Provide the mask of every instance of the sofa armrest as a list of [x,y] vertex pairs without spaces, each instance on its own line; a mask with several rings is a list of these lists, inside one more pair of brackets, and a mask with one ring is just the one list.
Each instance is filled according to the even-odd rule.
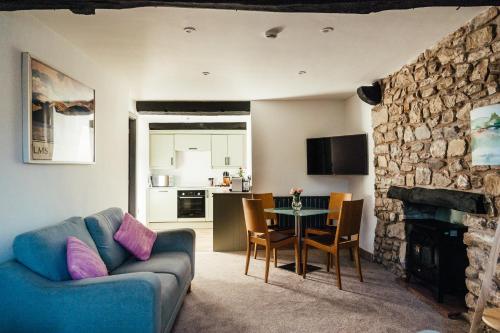
[[12,332],[29,332],[33,331],[58,332],[147,332],[156,333],[161,331],[161,303],[160,279],[153,273],[133,273],[73,281],[55,282],[40,276],[17,262],[10,262],[0,265],[0,313],[2,313],[2,329]]
[[196,235],[193,229],[185,228],[181,229],[162,231],[157,233],[157,238],[153,247],[152,253],[179,251],[186,252],[190,257],[191,262],[191,266],[192,278],[194,277],[195,265],[195,243]]

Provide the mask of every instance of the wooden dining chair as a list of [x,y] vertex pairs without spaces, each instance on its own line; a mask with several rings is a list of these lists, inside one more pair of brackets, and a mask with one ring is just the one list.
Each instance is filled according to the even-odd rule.
[[326,220],[325,225],[315,228],[307,228],[304,234],[311,234],[322,235],[335,234],[336,230],[336,225],[334,225],[333,221],[338,221],[340,216],[341,207],[343,202],[352,200],[352,193],[345,193],[331,192],[330,195],[328,208],[330,211],[327,216]]
[[[274,213],[264,212],[264,217],[266,221],[270,221],[270,224],[268,224],[268,228],[275,231],[281,231],[279,232],[294,234],[294,228],[280,228],[279,223],[278,215]],[[259,194],[253,194],[253,199],[258,199],[262,200],[263,209],[275,208],[275,204],[274,197],[272,193],[263,193]],[[256,242],[254,245],[254,259],[258,258],[257,257],[258,251],[258,245]],[[276,253],[278,252],[274,251],[273,255],[275,256],[273,261],[277,262]]]
[[299,267],[298,258],[298,247],[297,238],[293,235],[281,233],[280,232],[268,229],[264,214],[262,200],[258,199],[249,199],[243,198],[243,207],[247,232],[247,245],[246,256],[245,275],[247,275],[249,266],[252,243],[260,245],[265,247],[265,282],[268,282],[270,255],[272,249],[275,254],[275,261],[274,259],[275,268],[277,265],[277,256],[275,251],[279,248],[293,244],[295,252],[295,259],[296,267]]
[[[338,221],[335,236],[329,234],[319,235],[311,234],[304,239],[304,253],[303,278],[306,277],[308,250],[309,247],[313,247],[330,254],[335,257],[335,262],[338,288],[342,289],[340,270],[340,266],[339,249],[353,249],[355,253],[355,260],[358,273],[361,282],[363,282],[360,259],[359,248],[359,234],[362,217],[363,204],[363,200],[357,200],[353,201],[345,201],[342,205],[340,216]],[[328,262],[327,268],[328,273],[330,266]]]

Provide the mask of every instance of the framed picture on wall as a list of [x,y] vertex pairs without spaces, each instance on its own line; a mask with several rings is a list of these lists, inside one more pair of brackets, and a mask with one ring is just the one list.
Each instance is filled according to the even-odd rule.
[[470,115],[471,119],[471,139],[472,161],[472,165],[500,165],[500,104],[486,106],[477,108],[471,111]]
[[95,164],[95,90],[74,79],[54,68],[33,57],[28,53],[22,53],[23,110],[23,158],[25,163],[60,164]]

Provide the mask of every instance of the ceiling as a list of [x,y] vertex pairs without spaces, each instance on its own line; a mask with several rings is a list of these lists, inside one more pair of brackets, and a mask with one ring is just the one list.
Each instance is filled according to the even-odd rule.
[[[396,11],[386,11],[367,15],[351,14],[279,13],[224,10],[167,8],[143,8],[123,10],[98,10],[95,15],[76,15],[66,10],[29,12],[85,52],[96,62],[126,78],[133,100],[245,100],[301,98],[344,98],[353,94],[356,88],[391,73],[415,58],[423,51],[479,13],[485,7],[453,8],[436,7]],[[282,31],[276,39],[266,39],[263,32],[274,27],[283,27]],[[188,26],[196,27],[196,32],[187,33],[182,29]],[[335,27],[333,32],[323,33],[321,29],[327,26]],[[302,76],[298,71],[307,71]],[[205,70],[210,75],[202,75]]]

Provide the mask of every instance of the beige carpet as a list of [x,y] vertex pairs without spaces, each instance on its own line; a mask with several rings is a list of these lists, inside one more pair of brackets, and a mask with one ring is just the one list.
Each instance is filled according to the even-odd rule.
[[[426,329],[431,329],[443,332],[467,332],[467,322],[446,319],[406,290],[395,283],[394,275],[373,263],[362,261],[365,283],[359,282],[354,266],[347,256],[341,259],[342,280],[344,290],[338,290],[335,283],[335,275],[322,270],[308,274],[306,281],[296,274],[270,266],[270,284],[263,283],[264,265],[262,258],[250,261],[249,276],[244,275],[244,253],[235,253],[198,252],[196,259],[196,276],[192,284],[192,293],[187,296],[174,327],[173,332],[238,332],[350,332],[416,332]],[[287,253],[281,253],[280,263],[285,263],[292,257]],[[323,261],[324,257],[313,254],[313,259]]]

